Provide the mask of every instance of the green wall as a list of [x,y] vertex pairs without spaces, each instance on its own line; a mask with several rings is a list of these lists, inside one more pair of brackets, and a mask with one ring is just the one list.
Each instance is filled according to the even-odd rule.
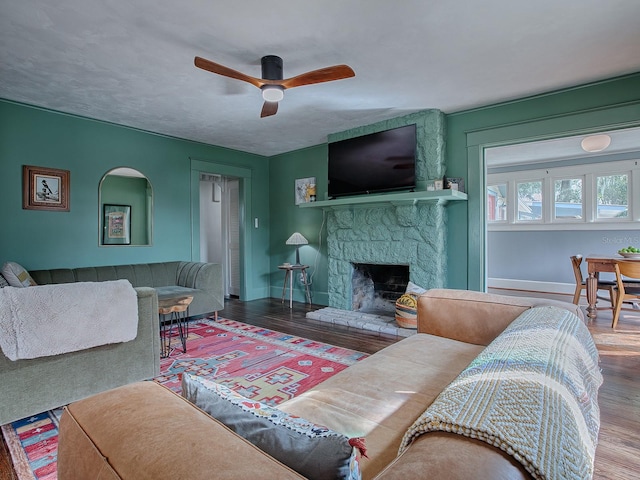
[[[276,267],[284,262],[295,263],[295,247],[284,244],[290,235],[297,231],[309,241],[309,245],[300,247],[300,259],[302,263],[310,266],[308,273],[313,274],[311,289],[314,303],[326,305],[328,301],[327,284],[328,270],[326,248],[326,231],[320,232],[323,223],[323,209],[300,209],[295,204],[294,188],[296,179],[312,177],[316,177],[316,186],[319,199],[323,199],[327,189],[327,145],[325,144],[276,156],[270,158],[270,171],[269,175],[271,218],[270,228],[271,278],[271,291],[270,296],[278,298],[282,295],[284,272]],[[304,292],[298,281],[294,293],[294,300],[304,302]]]
[[629,126],[640,126],[640,73],[561,91],[455,114],[447,115],[447,175],[465,177],[469,198],[468,203],[460,202],[449,209],[448,255],[449,259],[449,286],[453,288],[466,288],[483,291],[485,287],[484,174],[483,149],[492,146],[510,144],[535,139],[551,138]]
[[[453,288],[484,290],[484,261],[484,168],[481,151],[484,147],[512,143],[528,139],[561,136],[627,125],[640,125],[640,73],[593,84],[458,113],[445,115],[446,148],[445,152],[446,176],[464,177],[469,198],[468,202],[454,202],[447,206],[448,220],[448,287]],[[298,209],[293,203],[293,185],[295,178],[316,176],[319,200],[326,191],[327,171],[327,145],[319,146],[271,158],[270,199],[272,208],[271,241],[272,296],[280,297],[282,281],[276,266],[293,256],[283,243],[293,231],[299,230],[313,243],[303,230],[313,236],[320,230],[323,215],[315,209]],[[326,251],[322,249],[318,269],[314,301],[323,304],[327,272]],[[303,302],[302,289],[295,298]],[[309,264],[313,259],[308,256],[302,260]],[[309,249],[307,255],[314,253]]]
[[[4,227],[0,240],[0,262],[11,260],[19,262],[29,269],[72,267],[198,259],[199,250],[193,250],[191,217],[192,159],[197,158],[200,162],[213,170],[234,165],[254,173],[256,178],[268,178],[269,158],[223,148],[173,138],[93,120],[0,100],[0,189],[3,207],[0,212]],[[154,191],[153,246],[99,246],[99,227],[98,184],[107,171],[122,166],[136,168],[149,179]],[[70,170],[70,212],[53,212],[22,209],[22,168],[24,164]],[[248,298],[254,297],[256,292],[268,291],[269,254],[268,249],[269,188],[265,181],[250,182],[249,203],[243,211],[268,219],[261,224],[260,234],[251,236],[245,256],[251,260],[251,268],[247,269]]]
[[[3,203],[0,216],[6,229],[0,237],[0,262],[15,260],[30,269],[120,264],[198,258],[199,252],[196,188],[198,171],[241,177],[243,252],[243,299],[281,295],[283,274],[276,266],[294,259],[294,248],[285,245],[286,239],[295,231],[302,233],[311,244],[301,248],[301,260],[312,267],[314,302],[327,304],[327,269],[322,210],[296,208],[294,200],[294,183],[297,178],[316,177],[319,200],[327,189],[327,148],[325,144],[267,158],[219,147],[167,137],[138,130],[0,100],[0,187]],[[482,148],[536,138],[546,138],[628,125],[640,125],[640,73],[589,85],[464,112],[446,115],[446,175],[464,177],[469,197],[469,202],[456,202],[448,207],[448,287],[484,289],[484,196]],[[99,247],[99,228],[98,183],[107,170],[128,165],[145,174],[152,185],[154,194],[153,246]],[[70,212],[22,210],[22,164],[65,169],[71,172]],[[302,289],[298,288],[294,299],[303,301]],[[253,227],[255,218],[259,218],[259,229]]]

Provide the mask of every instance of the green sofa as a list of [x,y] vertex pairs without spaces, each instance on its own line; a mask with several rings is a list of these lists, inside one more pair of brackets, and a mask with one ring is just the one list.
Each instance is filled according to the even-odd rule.
[[134,287],[151,287],[156,290],[160,299],[164,297],[180,295],[193,295],[193,300],[189,307],[189,316],[194,317],[214,313],[224,308],[224,291],[222,269],[220,264],[197,262],[173,261],[165,262],[123,265],[28,271],[37,284],[44,284],[78,282],[92,282],[125,279],[129,280]]
[[1,425],[70,403],[115,387],[138,381],[152,378],[160,374],[160,347],[157,294],[154,289],[147,287],[136,288],[138,303],[138,327],[136,339],[128,342],[105,345],[65,354],[31,359],[12,361],[0,352],[0,424]]
[[160,341],[158,307],[158,298],[186,294],[194,296],[189,308],[190,317],[215,313],[224,307],[222,268],[219,264],[175,261],[158,263],[43,270],[29,270],[30,274],[38,285],[80,282],[90,282],[128,279],[138,294],[138,331],[135,340],[123,343],[106,345],[70,353],[33,359],[12,361],[0,352],[0,425],[68,404],[97,393],[134,382],[153,378],[160,374]]

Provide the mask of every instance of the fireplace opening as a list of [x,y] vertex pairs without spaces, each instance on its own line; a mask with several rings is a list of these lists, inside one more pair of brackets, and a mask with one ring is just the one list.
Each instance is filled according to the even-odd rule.
[[353,264],[352,285],[352,310],[381,315],[391,316],[395,315],[395,302],[405,292],[409,279],[409,265],[401,265],[365,264],[364,263]]

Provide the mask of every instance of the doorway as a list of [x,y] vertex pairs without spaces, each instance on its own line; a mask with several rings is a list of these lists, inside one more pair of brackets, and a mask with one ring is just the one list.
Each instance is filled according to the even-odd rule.
[[240,220],[239,179],[210,173],[200,173],[200,203],[200,260],[204,262],[220,263],[223,267],[225,297],[239,297],[241,289],[240,270]]
[[590,131],[586,133],[484,148],[486,195],[486,252],[487,287],[572,295],[575,289],[575,279],[569,258],[574,255],[613,254],[620,248],[638,240],[636,223],[640,217],[640,201],[635,189],[639,188],[640,127]]
[[[448,239],[449,265],[449,285],[472,290],[485,291],[487,282],[486,253],[486,182],[484,150],[493,147],[580,134],[594,134],[610,129],[640,127],[638,122],[637,105],[623,103],[547,117],[512,123],[492,127],[487,125],[475,129],[470,125],[464,126],[467,130],[462,135],[466,136],[466,163],[469,193],[466,209],[461,206],[448,210],[449,224],[453,225],[457,222],[466,225],[466,236],[449,234]],[[454,127],[449,131],[452,138],[460,134]],[[467,257],[451,254],[466,249]],[[452,272],[467,273],[464,276]]]

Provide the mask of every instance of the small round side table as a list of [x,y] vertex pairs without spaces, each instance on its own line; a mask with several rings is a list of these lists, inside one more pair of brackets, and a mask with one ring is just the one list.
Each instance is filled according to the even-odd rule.
[[299,265],[284,264],[277,267],[285,272],[285,276],[282,295],[282,303],[284,303],[287,284],[289,281],[289,307],[292,308],[293,282],[293,275],[294,271],[300,271],[302,275],[302,282],[305,287],[306,300],[311,305],[311,298],[306,270],[309,266],[305,265]]
[[183,353],[186,353],[186,343],[188,335],[188,308],[193,299],[193,296],[182,296],[178,297],[158,299],[161,331],[161,358],[165,358],[169,356],[171,351],[171,338],[174,322],[176,325],[182,346]]

